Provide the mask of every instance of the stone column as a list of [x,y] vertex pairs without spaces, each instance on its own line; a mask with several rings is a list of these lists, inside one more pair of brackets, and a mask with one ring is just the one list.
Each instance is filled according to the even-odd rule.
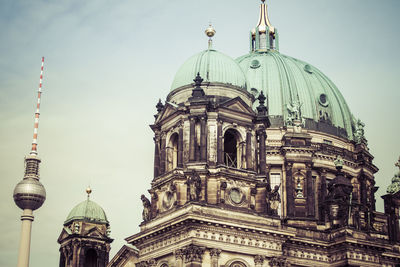
[[264,262],[264,256],[260,255],[257,255],[254,257],[255,267],[262,267]]
[[154,178],[158,177],[160,173],[160,150],[159,135],[157,134],[155,134],[155,136],[153,139],[155,144],[154,157]]
[[25,209],[23,210],[23,214],[21,217],[22,224],[21,231],[20,242],[17,267],[28,267],[29,265],[30,249],[31,237],[31,233],[32,221],[34,220],[33,211],[30,209]]
[[175,267],[183,267],[183,251],[180,249],[178,249],[174,251],[175,259]]
[[313,180],[312,173],[311,164],[307,164],[306,169],[306,177],[307,203],[306,207],[307,211],[307,217],[313,218],[314,216],[315,218],[315,198],[314,196],[315,192],[313,186]]
[[166,135],[167,134],[163,133],[161,135],[161,150],[160,167],[160,175],[165,173],[166,167]]
[[260,173],[262,175],[266,174],[266,153],[265,140],[266,136],[265,129],[261,129],[263,130],[259,130],[259,155]]
[[325,222],[325,211],[326,213],[325,206],[324,201],[325,201],[327,189],[326,180],[326,171],[324,168],[320,173],[321,179],[320,177],[321,183],[319,195],[319,219],[321,222]]
[[195,131],[195,119],[196,118],[192,117],[190,119],[190,129],[189,146],[189,160],[190,162],[194,162],[196,158],[195,140],[196,136]]
[[73,241],[72,242],[73,249],[72,262],[72,266],[78,266],[78,249],[79,241],[75,240]]
[[181,127],[179,129],[178,146],[178,152],[177,167],[179,168],[183,168],[183,127],[181,124]]
[[294,217],[295,204],[294,201],[294,190],[292,172],[292,163],[287,163],[286,172],[286,188],[287,194],[286,192],[287,198],[287,216],[290,217]]
[[219,267],[218,262],[218,261],[221,251],[220,249],[211,249],[210,251],[211,263],[211,267]]
[[252,150],[251,141],[252,137],[251,130],[252,129],[249,129],[246,134],[246,166],[247,170],[253,170]]
[[219,165],[224,163],[223,158],[223,144],[222,127],[222,121],[218,121],[217,130],[217,165]]
[[206,119],[205,117],[201,117],[200,122],[200,128],[201,126],[200,133],[200,161],[202,162],[206,162],[207,160],[207,128]]

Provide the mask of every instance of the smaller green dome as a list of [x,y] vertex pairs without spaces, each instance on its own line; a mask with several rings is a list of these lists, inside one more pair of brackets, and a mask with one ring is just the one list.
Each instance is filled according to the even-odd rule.
[[228,56],[213,49],[208,49],[197,54],[188,59],[180,68],[176,74],[171,87],[171,91],[183,86],[192,84],[198,72],[205,82],[214,82],[237,86],[246,89],[246,78],[238,63]]
[[64,225],[74,220],[81,220],[89,222],[105,224],[109,224],[105,213],[103,209],[96,203],[88,199],[76,205],[73,209],[72,209],[64,223]]

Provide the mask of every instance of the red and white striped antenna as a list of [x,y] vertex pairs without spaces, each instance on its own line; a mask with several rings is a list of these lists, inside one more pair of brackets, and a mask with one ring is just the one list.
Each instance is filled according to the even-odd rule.
[[32,149],[31,150],[30,155],[37,155],[37,146],[38,128],[39,124],[40,108],[41,99],[42,89],[43,72],[44,68],[44,57],[42,57],[41,67],[40,80],[38,92],[37,102],[37,106],[35,114],[34,129],[32,145]]

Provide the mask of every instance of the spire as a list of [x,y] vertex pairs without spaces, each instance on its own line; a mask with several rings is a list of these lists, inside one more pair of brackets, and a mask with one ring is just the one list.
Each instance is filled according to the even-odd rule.
[[34,131],[33,137],[32,146],[31,150],[30,155],[37,155],[37,142],[38,130],[39,120],[40,110],[41,96],[42,90],[41,92],[42,86],[43,73],[44,65],[44,57],[42,57],[41,67],[40,80],[39,85],[37,102],[37,106],[35,114]]
[[269,50],[279,50],[278,43],[278,38],[277,29],[271,25],[269,20],[268,13],[267,4],[265,4],[265,0],[262,0],[260,7],[260,13],[258,23],[255,29],[252,30],[250,36],[250,48],[252,53],[256,51],[261,52],[265,52]]
[[40,109],[41,93],[43,73],[44,57],[42,57],[41,64],[41,70],[39,88],[38,92],[37,107],[35,114],[34,132],[33,137],[31,152],[25,159],[25,174],[23,180],[18,183],[14,190],[13,198],[17,206],[23,210],[23,215],[21,216],[22,226],[19,251],[18,256],[18,262],[17,266],[29,266],[29,258],[32,221],[34,220],[33,211],[41,207],[46,199],[46,192],[44,187],[39,180],[39,165],[41,161],[37,156],[37,138],[38,128]]
[[211,23],[210,23],[208,28],[205,30],[205,34],[209,37],[208,44],[208,48],[209,50],[212,49],[212,38],[216,33],[216,32]]

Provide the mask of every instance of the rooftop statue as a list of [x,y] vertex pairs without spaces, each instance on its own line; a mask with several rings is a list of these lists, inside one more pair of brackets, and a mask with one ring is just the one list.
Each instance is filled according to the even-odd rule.
[[395,166],[399,168],[399,172],[397,174],[396,173],[392,179],[392,183],[388,186],[387,191],[387,193],[394,194],[400,191],[400,156],[398,162],[395,163]]
[[367,144],[367,141],[364,135],[364,129],[365,125],[359,118],[356,122],[356,127],[354,135],[354,139],[357,144],[359,144],[363,143]]

